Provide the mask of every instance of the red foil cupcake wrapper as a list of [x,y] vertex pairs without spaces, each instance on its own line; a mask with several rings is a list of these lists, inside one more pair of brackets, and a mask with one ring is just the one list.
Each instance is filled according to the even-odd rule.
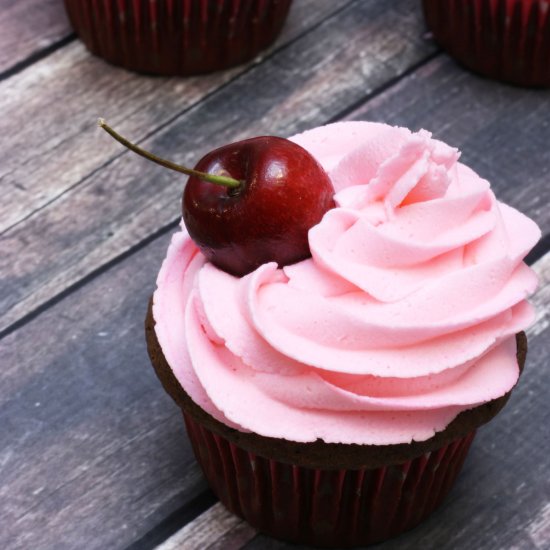
[[279,33],[284,23],[292,0],[126,0],[65,0],[65,6],[72,26],[90,51],[112,63],[139,72],[168,75],[183,75],[203,73],[226,68],[247,61],[272,43]]
[[424,519],[440,504],[451,488],[462,466],[474,436],[475,431],[431,453],[422,455],[402,464],[370,469],[311,469],[288,464],[256,455],[243,449],[204,427],[184,412],[186,427],[197,459],[210,485],[222,503],[233,513],[243,518],[258,530],[274,537],[297,543],[328,547],[359,546],[385,540],[413,527]]
[[468,68],[483,75],[520,85],[539,87],[550,87],[550,0],[422,0],[426,21],[436,40],[453,57]]

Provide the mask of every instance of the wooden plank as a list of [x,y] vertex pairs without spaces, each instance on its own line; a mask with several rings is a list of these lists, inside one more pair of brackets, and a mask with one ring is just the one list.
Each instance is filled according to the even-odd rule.
[[180,412],[165,393],[148,362],[144,339],[143,320],[159,266],[165,253],[169,236],[165,235],[53,307],[29,324],[0,341],[2,364],[0,373],[0,548],[85,548],[90,549],[123,548],[145,535],[165,519],[206,489],[185,434]]
[[527,535],[529,540],[534,544],[535,548],[540,549],[547,548],[550,537],[550,501],[539,512],[527,528]]
[[233,527],[232,530],[227,533],[222,537],[208,546],[208,550],[237,550],[242,548],[256,535],[256,531],[249,525],[245,522],[241,521]]
[[166,78],[141,76],[110,65],[88,53],[78,40],[5,82],[0,83],[0,133],[10,136],[0,151],[0,182],[4,195],[0,210],[0,233],[51,202],[121,153],[121,149],[116,143],[98,139],[92,132],[100,115],[138,140],[142,140],[239,74],[248,70],[260,61],[263,56],[273,54],[352,0],[321,1],[303,0],[293,4],[281,36],[270,50],[250,63],[230,70],[199,77],[181,78]]
[[425,128],[433,132],[434,136],[461,149],[463,153],[461,160],[489,180],[499,199],[527,213],[541,225],[544,234],[550,233],[550,219],[547,206],[550,202],[550,147],[550,90],[530,90],[509,86],[476,76],[458,66],[446,56],[442,54],[380,95],[349,114],[348,119],[383,121],[416,129]]
[[[0,342],[3,367],[0,373],[0,478],[0,524],[0,547],[50,548],[55,547],[80,547],[85,540],[87,548],[123,548],[146,533],[205,488],[183,430],[180,415],[161,388],[146,360],[142,322],[148,296],[169,239],[166,234],[94,280]],[[548,490],[548,440],[545,433],[550,404],[540,389],[548,387],[550,372],[547,359],[550,348],[550,253],[535,265],[542,285],[534,300],[539,312],[537,323],[529,332],[530,342],[528,369],[506,410],[492,423],[481,431],[460,481],[442,510],[420,528],[398,539],[401,548],[444,547],[448,539],[463,548],[504,547],[508,536],[521,547],[520,536],[532,541],[543,541],[548,514],[543,507]],[[236,539],[241,544],[253,532],[225,518],[225,528],[210,524],[214,537],[208,543],[229,549]],[[252,544],[252,548],[286,548],[281,544],[259,536]],[[188,532],[202,533],[190,525]],[[451,534],[448,525],[457,526]],[[496,510],[494,520],[489,510]]]
[[[466,548],[476,550],[490,548],[526,550],[542,550],[547,548],[550,540],[550,479],[547,474],[550,463],[550,439],[548,431],[550,408],[547,389],[550,385],[550,367],[547,359],[550,352],[550,252],[533,266],[540,278],[540,288],[532,300],[538,311],[536,323],[528,330],[529,346],[527,370],[503,412],[493,421],[480,429],[458,481],[441,508],[417,528],[374,548],[413,550],[420,548]],[[209,516],[207,536],[199,538],[197,528],[211,511],[206,512],[185,527],[187,548],[215,548],[223,539],[224,548],[245,548],[249,550],[289,550],[306,547],[287,544],[263,535],[255,535],[252,530],[245,531],[250,541],[247,545],[242,535],[231,538],[226,534],[218,535],[218,524],[223,525],[231,521],[231,514],[225,510],[216,510],[216,514]],[[233,532],[238,533],[238,524],[233,524]],[[177,540],[182,530],[172,537]]]
[[[172,122],[166,115],[164,127],[151,138],[143,139],[143,145],[179,162],[192,164],[204,153],[217,145],[255,134],[287,134],[326,122],[373,90],[399,75],[434,51],[421,37],[423,27],[417,4],[411,0],[398,0],[390,6],[374,1],[355,1],[257,66],[241,75],[194,107],[186,110]],[[87,164],[88,148],[103,150],[95,157],[104,159],[107,151],[121,151],[108,138],[84,130],[92,125],[89,113],[68,141],[80,141],[76,150],[69,145],[64,131],[58,137],[72,150],[72,163],[52,160],[50,180],[64,177],[58,167],[71,171],[71,181],[81,179],[80,184],[70,188],[61,196],[2,235],[3,252],[0,268],[6,275],[5,291],[0,303],[0,331],[20,319],[88,274],[178,217],[182,178],[124,153],[114,161],[85,177],[91,166]],[[155,127],[155,112],[153,108],[136,115],[148,121],[142,128]],[[112,122],[134,139],[141,139],[116,115]],[[55,112],[68,123],[77,113],[68,104],[66,113]],[[123,98],[112,104],[106,115],[113,114],[114,106],[124,102]],[[125,90],[133,80],[120,84]],[[29,184],[30,176],[25,174],[25,187]],[[155,107],[159,103],[149,96]]]
[[[15,332],[0,341],[1,368],[0,373],[0,503],[0,547],[45,549],[54,547],[123,548],[142,537],[206,488],[182,428],[181,417],[156,379],[146,357],[142,324],[147,301],[170,236],[165,234],[76,291]],[[549,492],[547,473],[549,451],[545,423],[550,405],[542,388],[548,387],[550,372],[547,360],[550,349],[550,253],[536,264],[542,287],[534,298],[540,314],[531,332],[528,370],[507,408],[498,419],[482,430],[460,482],[443,509],[423,527],[401,538],[411,548],[444,546],[450,525],[457,525],[456,541],[466,543],[460,548],[477,548],[469,537],[480,536],[485,543],[492,534],[483,532],[482,518],[487,517],[493,531],[501,528],[500,521],[511,525],[503,535],[516,536],[509,529],[522,530],[537,541],[544,537],[546,517],[540,501]],[[227,549],[234,540],[243,541],[251,532],[233,523],[231,529],[210,543]],[[255,548],[267,548],[276,543],[263,538],[254,541]],[[499,524],[493,527],[489,506],[496,506]],[[429,545],[432,535],[439,545]]]
[[229,512],[219,501],[195,520],[187,525],[163,543],[157,546],[157,550],[194,550],[198,548],[207,548],[211,549],[213,544],[218,545],[226,541],[228,546],[223,546],[224,550],[231,550],[239,547],[255,536],[256,532],[244,522]]
[[66,16],[62,0],[27,0],[23,1],[7,0],[0,0],[0,75],[9,71],[19,64],[47,49],[64,38],[68,37],[72,32]]

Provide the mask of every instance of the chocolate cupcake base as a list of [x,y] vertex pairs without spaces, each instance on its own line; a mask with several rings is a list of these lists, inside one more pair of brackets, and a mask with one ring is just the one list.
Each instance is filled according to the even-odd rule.
[[[412,528],[428,516],[443,500],[451,488],[462,466],[477,428],[495,416],[505,404],[510,394],[462,413],[443,431],[426,441],[384,446],[325,443],[319,440],[311,443],[300,443],[241,432],[217,421],[193,402],[175,378],[162,352],[156,336],[151,301],[145,324],[148,351],[154,368],[165,389],[182,409],[188,434],[198,461],[211,487],[220,500],[230,511],[243,518],[259,531],[287,541],[325,547],[354,547],[382,541]],[[516,336],[518,365],[523,370],[527,348],[525,333]]]

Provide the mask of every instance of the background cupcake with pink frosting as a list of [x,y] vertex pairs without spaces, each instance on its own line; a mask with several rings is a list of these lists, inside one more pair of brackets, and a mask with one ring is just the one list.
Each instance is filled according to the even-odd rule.
[[183,228],[174,236],[159,274],[146,323],[147,340],[152,363],[164,386],[182,409],[195,454],[217,496],[231,510],[265,533],[295,542],[326,546],[357,546],[383,540],[415,526],[440,504],[455,480],[477,428],[499,412],[519,378],[527,354],[524,329],[532,323],[535,314],[526,299],[535,289],[538,279],[522,260],[541,236],[536,223],[496,199],[488,182],[460,162],[457,150],[431,137],[430,133],[365,122],[343,122],[315,129],[290,138],[322,164],[335,189],[335,205],[309,233],[311,258],[281,267],[269,262],[241,278],[230,275],[207,261]]

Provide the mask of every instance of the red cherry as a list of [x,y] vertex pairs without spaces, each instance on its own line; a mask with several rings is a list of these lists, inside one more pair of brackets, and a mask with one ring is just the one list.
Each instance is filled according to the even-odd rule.
[[289,140],[270,136],[258,137],[230,144],[208,153],[192,170],[163,159],[144,150],[121,136],[100,119],[98,124],[119,142],[138,154],[157,163],[190,176],[184,191],[182,202],[183,220],[191,237],[209,261],[227,272],[239,276],[249,273],[264,263],[275,262],[280,266],[288,265],[309,257],[308,230],[321,221],[325,212],[334,207],[334,189],[325,171],[305,149]]
[[229,273],[240,276],[247,274],[266,262],[276,262],[280,266],[291,264],[309,257],[308,230],[320,221],[326,211],[334,207],[334,189],[325,171],[304,148],[288,140],[277,137],[266,136],[249,139],[224,146],[209,153],[198,162],[194,170],[211,174],[227,176],[240,181],[238,186],[224,187],[194,176],[190,176],[184,191],[182,205],[184,222],[191,237],[209,261]]

